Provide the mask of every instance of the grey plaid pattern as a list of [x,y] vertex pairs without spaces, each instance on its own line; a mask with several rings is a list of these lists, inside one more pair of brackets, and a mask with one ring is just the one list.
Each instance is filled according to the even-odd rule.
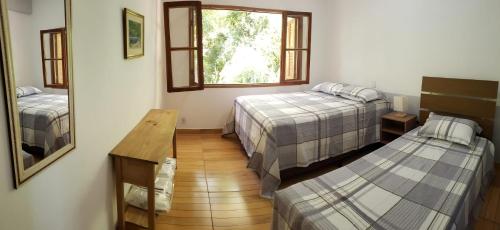
[[249,167],[255,170],[261,176],[261,196],[271,198],[281,182],[280,171],[286,169],[296,167],[306,167],[313,163],[349,152],[379,141],[379,124],[381,116],[389,111],[389,104],[385,99],[365,104],[319,92],[308,91],[303,92],[280,94],[248,96],[239,97],[235,100],[234,119],[226,125],[225,133],[229,133],[233,127],[249,157]]
[[18,99],[18,106],[21,129],[22,142],[27,145],[44,149],[44,155],[47,156],[68,144],[70,140],[69,135],[69,126],[68,99],[67,95],[41,94],[35,94],[19,98]]
[[42,91],[34,87],[30,86],[27,86],[23,87],[17,87],[16,90],[16,94],[18,98],[21,97],[28,96],[30,95],[42,93]]
[[385,97],[383,93],[373,88],[369,88],[350,85],[347,85],[342,88],[338,95],[353,100],[359,101],[365,103],[375,100],[381,99],[385,99]]
[[314,91],[321,92],[334,95],[339,95],[344,86],[342,83],[337,83],[325,82],[317,85],[310,90]]
[[465,145],[469,145],[473,144],[476,137],[476,132],[480,133],[482,130],[478,124],[474,121],[467,119],[462,119],[454,117],[446,116],[442,116],[432,113],[429,116],[429,117],[423,127],[419,130],[418,135],[426,137],[429,137],[441,139]]
[[276,192],[274,202],[273,229],[466,229],[470,225],[472,210],[478,207],[477,202],[484,193],[494,173],[494,145],[485,138],[476,137],[477,146],[469,147],[438,139],[421,137],[413,130],[400,138],[346,166],[316,178],[302,182]]

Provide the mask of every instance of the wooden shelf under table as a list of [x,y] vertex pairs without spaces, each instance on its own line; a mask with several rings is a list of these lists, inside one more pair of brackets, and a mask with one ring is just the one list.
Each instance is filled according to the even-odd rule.
[[404,130],[402,130],[391,128],[382,128],[382,132],[390,133],[393,134],[402,136],[405,133]]

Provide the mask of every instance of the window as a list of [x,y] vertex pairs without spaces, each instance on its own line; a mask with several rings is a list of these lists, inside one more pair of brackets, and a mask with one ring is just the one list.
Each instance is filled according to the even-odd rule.
[[284,36],[286,37],[283,42],[282,53],[281,57],[285,57],[282,64],[285,68],[282,72],[282,81],[287,82],[300,82],[309,79],[309,71],[310,47],[309,49],[310,41],[310,13],[285,12],[283,15]]
[[167,82],[167,88],[168,92],[173,92],[197,90],[202,90],[204,85],[203,64],[202,38],[201,17],[201,2],[164,2],[164,20],[166,48]]
[[296,12],[229,6],[203,5],[199,2],[164,2],[167,80],[167,92],[174,92],[192,90],[199,90],[204,88],[231,87],[266,86],[304,84],[309,83],[311,20],[312,13]]
[[40,32],[41,43],[42,61],[42,67],[44,86],[50,88],[67,88],[68,84],[66,68],[66,50],[65,43],[66,37],[65,28],[56,28],[58,29],[42,30]]

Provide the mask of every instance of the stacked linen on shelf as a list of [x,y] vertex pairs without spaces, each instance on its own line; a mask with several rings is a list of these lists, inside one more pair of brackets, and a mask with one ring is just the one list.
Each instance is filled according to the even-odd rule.
[[[173,194],[173,190],[174,186],[173,182],[175,174],[176,164],[176,158],[167,158],[164,164],[163,163],[159,173],[155,181],[155,212],[166,212],[170,211]],[[128,193],[125,198],[126,201],[129,205],[146,210],[148,209],[147,190],[145,187],[140,186],[132,185]]]

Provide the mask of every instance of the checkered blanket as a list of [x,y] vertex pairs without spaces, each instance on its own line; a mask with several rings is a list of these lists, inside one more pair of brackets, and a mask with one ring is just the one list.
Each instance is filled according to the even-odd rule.
[[366,104],[319,92],[308,91],[292,93],[238,97],[235,101],[234,112],[226,126],[224,132],[229,133],[236,131],[250,159],[249,167],[255,170],[261,176],[261,196],[271,198],[274,192],[280,185],[280,170],[296,167],[306,167],[312,163],[334,157],[379,141],[379,124],[381,116],[389,111],[389,103],[384,100],[377,100]]
[[68,99],[67,95],[41,94],[34,94],[32,95],[18,98],[18,106],[21,128],[22,144],[32,147],[38,147],[44,149],[44,156],[47,156],[69,143],[69,126]]
[[487,186],[494,173],[494,145],[484,138],[476,138],[476,146],[470,147],[441,140],[415,136],[415,130],[374,152],[346,166],[316,178],[302,182],[276,192],[274,202],[273,229],[465,229],[470,227],[473,208],[477,212],[479,197],[483,196]]

